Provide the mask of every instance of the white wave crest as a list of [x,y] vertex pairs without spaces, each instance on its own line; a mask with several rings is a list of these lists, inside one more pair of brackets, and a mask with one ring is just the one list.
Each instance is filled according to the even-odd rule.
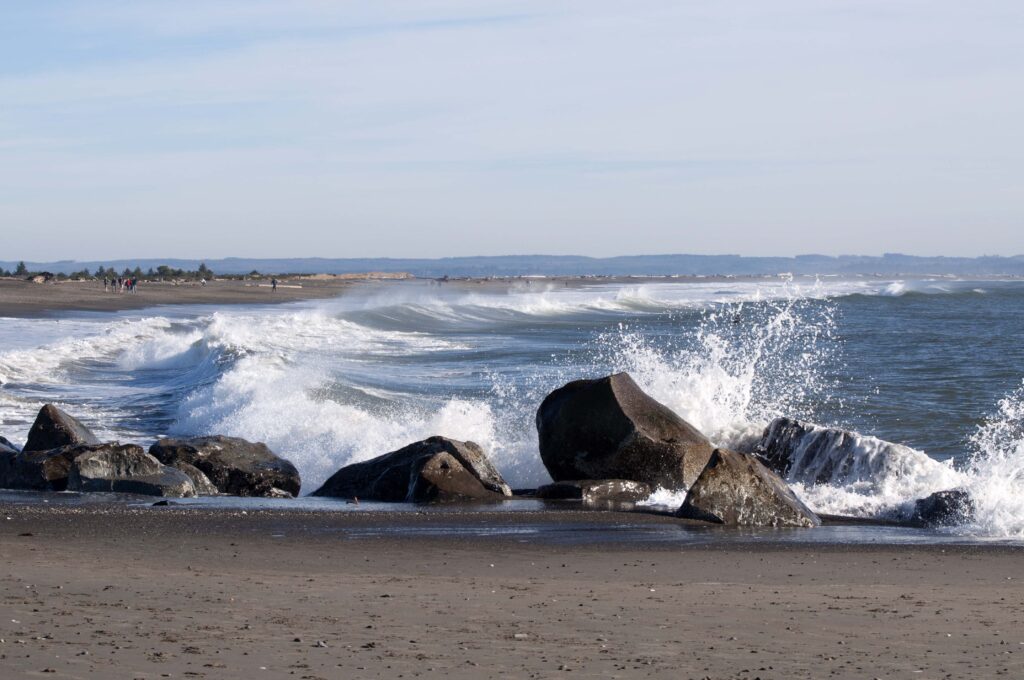
[[1024,384],[1018,389],[999,401],[995,413],[981,425],[970,440],[974,451],[965,472],[966,480],[964,486],[970,493],[975,506],[975,520],[963,529],[968,532],[989,536],[1024,538]]

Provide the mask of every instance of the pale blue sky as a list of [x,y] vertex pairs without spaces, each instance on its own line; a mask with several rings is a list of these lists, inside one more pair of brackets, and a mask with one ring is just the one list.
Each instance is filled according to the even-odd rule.
[[278,1],[0,0],[0,259],[264,256],[424,256],[539,253],[604,255],[673,252],[789,255],[800,253],[1020,254],[1024,250],[1024,4],[1016,0],[654,1]]

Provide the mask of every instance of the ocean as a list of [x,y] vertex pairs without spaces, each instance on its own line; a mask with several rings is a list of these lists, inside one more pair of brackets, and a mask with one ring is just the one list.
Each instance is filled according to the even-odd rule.
[[[787,416],[853,431],[854,464],[824,484],[799,474],[787,481],[818,512],[876,518],[905,518],[914,500],[943,489],[967,488],[975,499],[977,513],[971,523],[935,532],[968,540],[1024,540],[1024,280],[779,278],[593,282],[521,279],[512,284],[420,281],[355,284],[338,299],[261,307],[165,307],[121,313],[66,313],[43,319],[0,319],[0,434],[21,444],[41,403],[58,402],[105,438],[147,445],[159,436],[220,433],[263,442],[298,466],[308,494],[342,465],[367,459],[436,433],[482,444],[512,487],[532,487],[550,480],[538,456],[535,411],[545,394],[571,380],[627,370],[644,389],[723,446],[749,450],[774,417]],[[679,505],[681,494],[658,491],[651,505]]]

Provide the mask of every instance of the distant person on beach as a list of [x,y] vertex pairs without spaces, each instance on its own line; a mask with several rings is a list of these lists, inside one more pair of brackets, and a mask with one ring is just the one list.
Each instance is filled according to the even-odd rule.
[[109,283],[108,278],[105,277],[103,280],[104,291],[107,291],[109,287]]
[[276,292],[277,288],[278,282],[276,278],[272,278],[271,285],[272,283],[272,292]]

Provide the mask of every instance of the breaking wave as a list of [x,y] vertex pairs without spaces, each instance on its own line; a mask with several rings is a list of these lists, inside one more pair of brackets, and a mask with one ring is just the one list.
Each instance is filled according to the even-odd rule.
[[[9,320],[0,335],[18,339],[15,348],[0,351],[0,413],[8,439],[22,436],[43,401],[62,402],[105,437],[145,442],[158,436],[219,433],[263,441],[298,465],[308,494],[336,469],[437,433],[483,445],[512,486],[529,487],[549,480],[537,454],[534,412],[546,393],[570,380],[626,370],[651,394],[723,446],[750,451],[769,422],[784,415],[814,422],[842,423],[856,412],[860,377],[846,374],[843,311],[846,299],[899,298],[913,293],[977,295],[1007,287],[999,282],[835,280],[799,282],[784,278],[768,281],[709,280],[705,282],[576,286],[538,281],[506,288],[399,285],[358,289],[337,300],[308,306],[111,319]],[[956,529],[978,535],[1024,537],[1024,469],[1024,438],[1021,434],[1022,392],[1018,390],[1000,402],[997,412],[978,429],[958,465],[938,461],[915,448],[856,434],[833,453],[847,457],[843,474],[824,474],[823,463],[796,468],[790,480],[799,495],[818,512],[879,517],[906,515],[913,500],[947,488],[968,488],[979,507],[973,523]],[[661,492],[652,502],[679,503],[682,498]]]

